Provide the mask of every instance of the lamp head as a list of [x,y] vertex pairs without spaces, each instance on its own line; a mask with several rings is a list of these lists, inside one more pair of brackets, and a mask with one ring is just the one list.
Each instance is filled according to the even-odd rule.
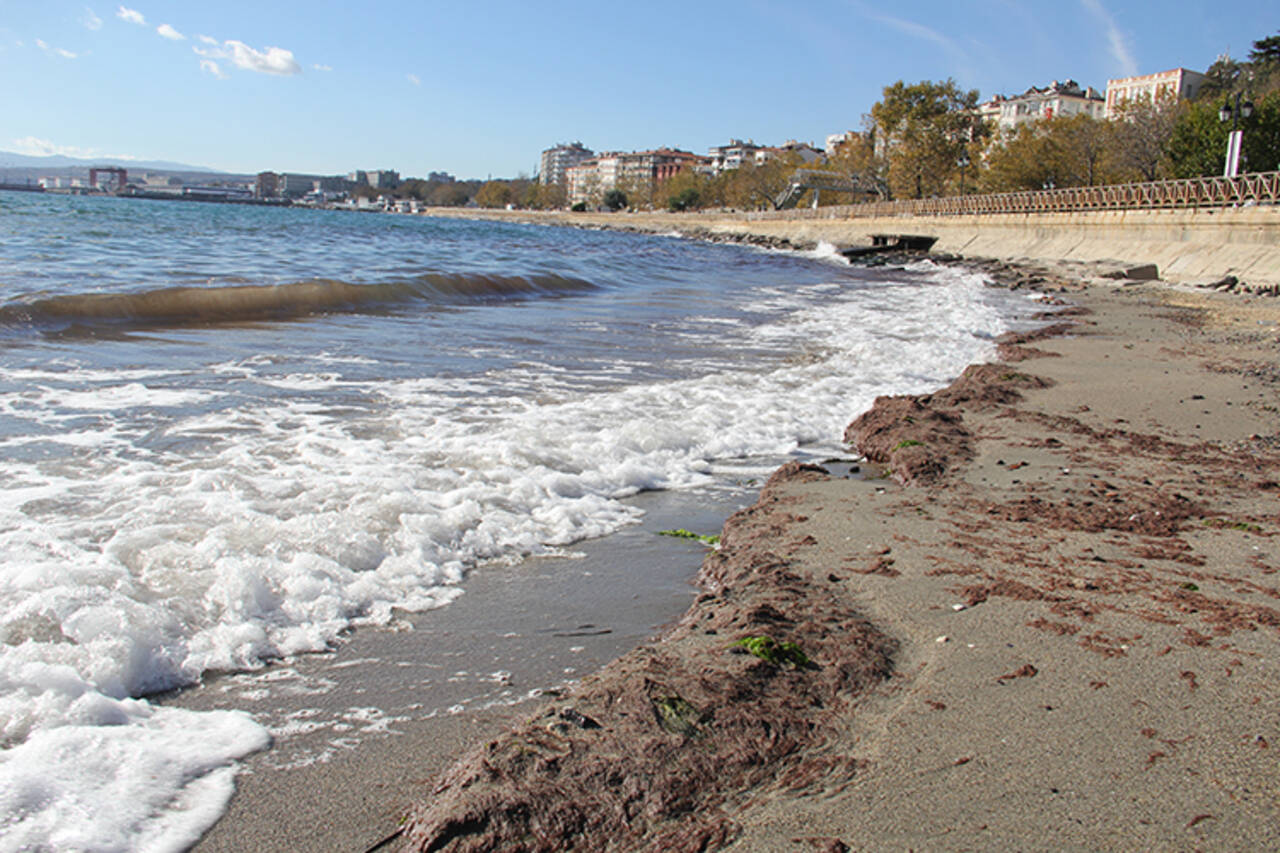
[[1218,112],[1218,116],[1222,122],[1226,122],[1230,120],[1232,115],[1232,111],[1229,105],[1224,103]]
[[1250,117],[1252,114],[1254,107],[1253,103],[1247,100],[1242,103],[1240,108],[1241,116],[1246,119]]

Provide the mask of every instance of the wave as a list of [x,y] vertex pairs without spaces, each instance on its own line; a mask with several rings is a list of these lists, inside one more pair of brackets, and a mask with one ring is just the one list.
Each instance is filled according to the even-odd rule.
[[401,282],[359,284],[323,279],[277,285],[244,285],[201,287],[170,287],[132,293],[82,293],[11,302],[0,307],[0,326],[17,327],[113,326],[135,327],[208,325],[297,319],[320,314],[375,312],[417,302],[457,305],[488,301],[560,296],[597,289],[597,285],[584,280],[552,274],[515,275],[429,273]]

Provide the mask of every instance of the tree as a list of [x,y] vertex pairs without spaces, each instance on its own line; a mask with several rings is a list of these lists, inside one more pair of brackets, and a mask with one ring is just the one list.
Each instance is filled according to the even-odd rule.
[[[887,199],[890,195],[887,179],[887,161],[876,154],[875,133],[873,127],[842,144],[833,152],[829,152],[825,168],[865,188],[868,193],[873,193],[881,199]],[[861,199],[845,198],[846,194],[826,191],[820,196],[821,200],[833,204],[853,202]]]
[[686,167],[661,183],[657,188],[655,202],[672,211],[683,211],[697,209],[703,206],[710,195],[708,191],[711,178],[699,173],[692,168]]
[[752,209],[777,209],[779,198],[789,185],[796,168],[802,164],[800,156],[792,152],[785,152],[772,157],[762,163],[749,162],[736,169],[724,173],[724,194],[726,202],[733,207]]
[[1172,97],[1151,97],[1140,96],[1123,102],[1118,109],[1118,122],[1114,127],[1116,160],[1121,169],[1137,180],[1154,181],[1164,176],[1166,169],[1166,150],[1179,116],[1180,108]]
[[604,193],[602,201],[605,207],[614,212],[628,205],[626,193],[621,190],[615,188]]
[[967,145],[985,136],[988,130],[976,111],[978,90],[961,91],[953,79],[938,83],[926,80],[911,86],[899,81],[883,90],[883,98],[872,107],[871,114],[888,162],[888,184],[895,195],[919,198],[943,193],[950,179],[959,173],[958,162]]
[[504,207],[513,202],[513,196],[509,183],[501,180],[490,180],[483,184],[475,196],[476,205],[487,208],[497,208]]
[[1276,34],[1253,42],[1253,49],[1250,53],[1250,62],[1260,65],[1274,63],[1280,63],[1280,31]]

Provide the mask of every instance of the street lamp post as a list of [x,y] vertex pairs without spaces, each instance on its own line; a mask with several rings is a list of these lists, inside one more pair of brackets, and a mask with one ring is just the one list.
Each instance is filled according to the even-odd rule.
[[1224,169],[1224,177],[1232,178],[1238,176],[1239,164],[1242,147],[1243,130],[1238,127],[1240,121],[1248,118],[1252,115],[1253,105],[1251,101],[1241,101],[1241,93],[1237,92],[1234,97],[1234,107],[1230,101],[1223,104],[1219,111],[1219,117],[1221,122],[1232,121],[1232,129],[1228,138],[1228,144]]
[[960,195],[964,195],[964,190],[965,172],[971,162],[967,152],[962,152],[957,160],[957,164],[960,170]]

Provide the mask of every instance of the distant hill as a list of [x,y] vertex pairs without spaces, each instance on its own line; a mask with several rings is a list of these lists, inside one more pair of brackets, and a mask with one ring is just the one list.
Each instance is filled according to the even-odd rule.
[[122,160],[118,158],[105,157],[99,158],[78,158],[61,155],[36,156],[0,151],[0,168],[23,169],[58,169],[70,167],[117,166],[130,170],[150,170],[195,173],[226,174],[222,171],[206,167],[167,161]]

